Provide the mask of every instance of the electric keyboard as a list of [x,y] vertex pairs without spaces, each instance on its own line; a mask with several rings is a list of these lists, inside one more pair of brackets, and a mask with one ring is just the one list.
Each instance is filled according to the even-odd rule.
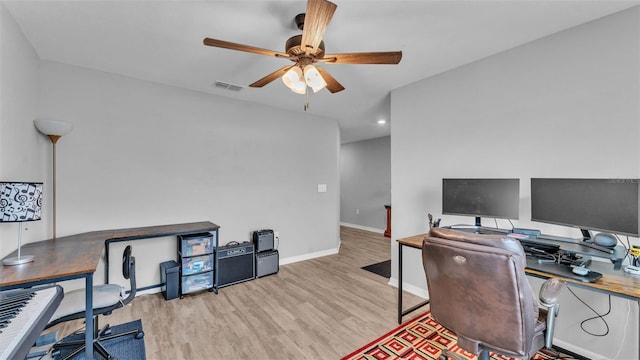
[[40,334],[59,305],[63,297],[63,291],[60,285],[36,288],[11,290],[0,292],[0,359],[24,359]]

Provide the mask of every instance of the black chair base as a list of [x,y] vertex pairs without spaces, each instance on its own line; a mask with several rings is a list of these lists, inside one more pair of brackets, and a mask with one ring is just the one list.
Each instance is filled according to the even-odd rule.
[[[98,331],[94,330],[94,336],[93,347],[96,352],[106,360],[118,360],[108,352],[101,341],[106,341],[117,338],[132,335],[137,339],[142,339],[144,336],[144,332],[138,329],[114,334],[111,333],[111,328],[108,324]],[[85,342],[83,338],[82,340],[73,340],[59,343],[53,346],[53,350],[54,352],[64,348],[75,348],[74,350],[64,356],[61,360],[68,360],[85,351]],[[94,319],[95,328],[97,328],[97,319]]]

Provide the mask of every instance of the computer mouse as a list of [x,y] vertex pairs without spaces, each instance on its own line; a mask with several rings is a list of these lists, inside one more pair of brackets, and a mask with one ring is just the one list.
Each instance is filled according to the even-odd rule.
[[579,275],[583,276],[588,274],[589,272],[590,271],[586,268],[581,266],[575,266],[572,268],[572,272],[578,275]]
[[608,247],[613,247],[615,246],[617,242],[617,238],[613,235],[608,233],[597,233],[594,237],[594,243],[601,246]]

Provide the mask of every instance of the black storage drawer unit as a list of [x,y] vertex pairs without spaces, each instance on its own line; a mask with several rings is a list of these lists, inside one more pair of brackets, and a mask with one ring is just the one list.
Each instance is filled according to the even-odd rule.
[[214,287],[214,250],[217,239],[217,230],[210,233],[193,234],[178,236],[178,254],[181,267],[180,294],[182,295],[202,290],[207,290],[212,291]]

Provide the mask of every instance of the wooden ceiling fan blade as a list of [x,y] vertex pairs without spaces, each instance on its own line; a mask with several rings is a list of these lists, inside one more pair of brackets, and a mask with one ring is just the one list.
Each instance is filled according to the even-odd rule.
[[290,56],[284,53],[262,48],[220,40],[209,38],[205,38],[203,41],[204,45],[223,48],[240,51],[248,52],[263,55],[275,57],[284,57],[288,58]]
[[[370,52],[354,53],[332,54],[325,55],[322,61],[332,64],[397,64],[401,61],[402,55],[402,51],[395,51],[393,52]],[[336,60],[332,60],[333,57]]]
[[321,42],[327,26],[329,23],[338,5],[326,0],[308,0],[305,16],[301,43],[301,47],[307,55],[311,54],[315,54]]
[[345,89],[337,80],[326,71],[323,68],[316,66],[316,68],[327,84],[326,89],[332,93],[336,93],[341,91]]
[[259,88],[264,86],[275,80],[280,77],[281,77],[291,68],[297,65],[288,65],[272,73],[249,85],[249,87]]

